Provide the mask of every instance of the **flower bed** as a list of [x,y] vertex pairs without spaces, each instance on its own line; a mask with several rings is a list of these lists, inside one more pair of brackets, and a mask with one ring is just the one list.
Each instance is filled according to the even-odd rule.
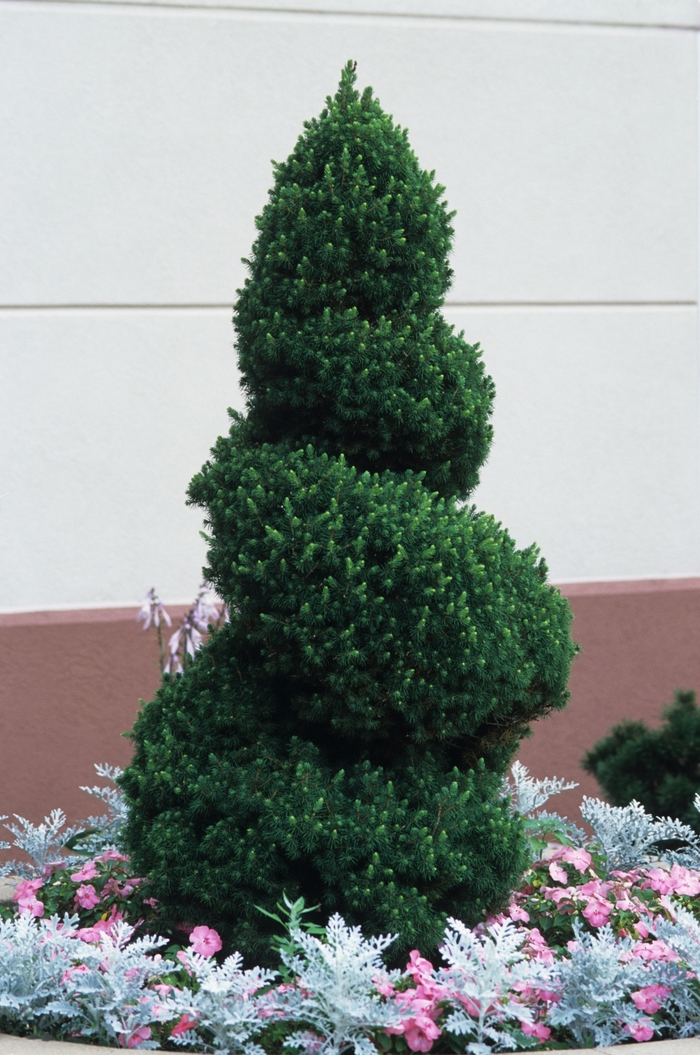
[[[113,1046],[231,1052],[253,1055],[298,1051],[314,1055],[432,1052],[569,1049],[700,1036],[700,845],[692,830],[676,822],[651,819],[636,803],[622,810],[585,798],[581,811],[595,831],[592,840],[567,820],[537,810],[564,782],[534,782],[516,763],[509,791],[514,808],[523,813],[533,849],[533,863],[502,913],[472,929],[448,919],[438,964],[413,951],[404,970],[388,970],[381,957],[394,937],[367,937],[336,915],[322,928],[308,923],[304,902],[280,902],[279,971],[245,967],[238,953],[223,957],[220,936],[207,926],[184,927],[173,941],[157,934],[157,908],[143,878],[131,876],[128,859],[118,848],[120,798],[112,789],[92,789],[111,807],[111,816],[90,819],[87,836],[64,828],[59,810],[36,829],[24,821],[10,827],[17,845],[32,857],[32,864],[13,864],[22,873],[0,923],[0,1030],[18,1035],[77,1040]],[[676,850],[663,852],[667,841],[675,840]],[[85,856],[66,855],[83,845]]]

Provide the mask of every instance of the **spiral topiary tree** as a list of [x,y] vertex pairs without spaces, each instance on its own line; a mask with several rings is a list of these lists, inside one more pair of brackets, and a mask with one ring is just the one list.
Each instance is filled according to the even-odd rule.
[[383,111],[369,88],[359,95],[350,63],[319,118],[309,122],[287,162],[275,166],[275,179],[235,311],[239,361],[248,406],[189,487],[189,501],[207,510],[209,554],[205,575],[230,607],[231,621],[213,635],[181,677],[165,677],[155,700],[143,707],[134,728],[135,755],[121,781],[131,806],[126,840],[138,873],[148,874],[164,923],[205,922],[252,960],[270,961],[270,922],[255,906],[271,910],[285,890],[372,932],[398,932],[397,956],[412,948],[435,950],[448,914],[472,923],[502,903],[527,862],[522,831],[502,795],[503,774],[531,720],[564,706],[571,655],[568,603],[550,586],[535,547],[521,551],[493,518],[458,503],[472,492],[491,443],[490,415],[494,391],[477,349],[452,331],[439,311],[450,282],[451,219],[433,175],[422,171],[403,131]]

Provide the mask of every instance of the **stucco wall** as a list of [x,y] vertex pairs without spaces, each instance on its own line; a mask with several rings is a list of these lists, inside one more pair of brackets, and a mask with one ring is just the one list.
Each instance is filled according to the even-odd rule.
[[372,0],[134,4],[0,0],[0,450],[0,611],[131,604],[154,582],[166,598],[184,601],[194,593],[203,556],[198,513],[184,508],[184,489],[226,423],[226,406],[240,406],[229,312],[271,179],[270,158],[287,156],[305,119],[319,111],[348,57],[357,58],[360,84],[372,83],[385,107],[404,125],[423,164],[435,170],[456,210],[455,279],[445,312],[474,341],[481,341],[497,387],[494,448],[475,501],[505,521],[521,545],[540,542],[555,581],[694,575],[700,572],[697,338],[697,3],[684,0]]

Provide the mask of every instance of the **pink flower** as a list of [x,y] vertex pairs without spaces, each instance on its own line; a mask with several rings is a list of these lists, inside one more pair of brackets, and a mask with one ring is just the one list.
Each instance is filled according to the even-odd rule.
[[638,1042],[643,1042],[652,1039],[654,1032],[654,1027],[652,1022],[647,1019],[643,1019],[631,1024],[625,1025],[625,1030]]
[[20,915],[30,915],[36,918],[38,917],[42,917],[44,913],[44,906],[41,901],[33,897],[27,897],[19,900],[18,904]]
[[657,1012],[668,995],[670,995],[671,990],[667,987],[658,984],[654,984],[640,989],[631,993],[631,997],[638,1010],[653,1014]]
[[141,1042],[149,1040],[151,1036],[151,1028],[147,1026],[142,1026],[131,1032],[119,1034],[119,1047],[137,1048]]
[[541,1023],[530,1023],[526,1021],[521,1021],[521,1028],[523,1033],[528,1036],[532,1036],[542,1041],[548,1040],[552,1034],[550,1028]]
[[512,902],[508,909],[508,913],[511,920],[517,921],[530,922],[530,915],[525,909]]
[[637,957],[647,961],[654,960],[659,960],[669,962],[674,962],[679,960],[678,954],[659,938],[649,943],[637,943],[632,950],[632,954]]
[[675,884],[674,891],[677,895],[690,896],[695,896],[700,893],[700,877],[695,873],[675,863],[670,871]]
[[105,863],[111,860],[115,860],[127,862],[129,861],[129,857],[121,853],[114,849],[108,849],[94,859],[96,860]]
[[568,881],[568,876],[565,870],[558,864],[554,861],[552,861],[549,866],[549,873],[552,878],[553,879],[558,882],[565,883]]
[[195,1027],[198,1019],[189,1017],[186,1013],[184,1013],[171,1031],[171,1036],[178,1036],[186,1032]]
[[32,880],[23,880],[18,883],[13,893],[13,901],[18,902],[29,899],[33,899],[37,891],[43,887],[43,879],[34,879]]
[[669,872],[663,869],[653,869],[646,871],[647,880],[642,887],[649,887],[661,895],[675,894],[685,896],[695,896],[700,893],[700,876],[695,872],[674,863]]
[[662,894],[668,894],[673,892],[674,888],[674,882],[671,877],[670,873],[662,869],[654,869],[647,872],[648,881],[643,885],[652,889],[656,892]]
[[581,848],[566,847],[560,855],[561,859],[566,862],[571,864],[581,873],[591,866],[592,860],[591,855],[585,850]]
[[80,882],[87,881],[94,878],[99,873],[94,861],[90,861],[85,864],[81,870],[75,873],[71,874],[70,879],[76,882]]
[[189,939],[193,947],[193,951],[205,957],[209,957],[213,955],[222,948],[222,941],[216,930],[205,926],[199,926],[194,928],[190,934]]
[[89,968],[84,964],[79,964],[66,970],[61,977],[61,983],[66,984],[71,981],[75,975],[89,973]]
[[582,913],[584,917],[588,919],[592,926],[596,927],[603,926],[609,919],[612,909],[611,904],[605,899],[598,897],[592,897],[585,906]]
[[578,889],[578,894],[582,894],[588,896],[606,897],[608,893],[613,887],[614,883],[607,881],[602,881],[596,877],[585,884],[581,885]]
[[527,949],[534,959],[546,964],[552,964],[554,961],[554,955],[552,951],[549,947],[546,940],[538,928],[534,927],[527,932]]
[[94,908],[99,903],[100,898],[95,889],[91,884],[84,884],[77,888],[75,895],[75,899],[76,905],[87,910]]
[[389,981],[384,981],[378,977],[373,978],[373,982],[376,992],[387,998],[392,998],[395,994],[395,989],[393,983]]
[[111,912],[108,918],[99,920],[90,927],[79,929],[76,933],[78,938],[87,943],[94,943],[99,942],[102,934],[110,934],[112,930],[113,925],[123,920],[123,913],[117,911],[116,905],[113,904]]
[[43,880],[39,878],[31,880],[24,880],[18,883],[13,893],[13,900],[17,902],[20,914],[25,915],[29,914],[36,918],[44,915],[44,904],[35,896],[38,890],[42,888],[43,884]]
[[547,900],[551,900],[558,904],[564,899],[572,897],[578,888],[572,887],[558,888],[542,888],[542,894]]
[[409,1020],[410,1024],[405,1030],[404,1034],[407,1044],[411,1051],[427,1052],[431,1049],[433,1041],[441,1035],[441,1030],[428,1015],[418,1015]]
[[647,938],[649,935],[649,930],[645,923],[641,920],[638,920],[634,925],[635,930],[640,938]]

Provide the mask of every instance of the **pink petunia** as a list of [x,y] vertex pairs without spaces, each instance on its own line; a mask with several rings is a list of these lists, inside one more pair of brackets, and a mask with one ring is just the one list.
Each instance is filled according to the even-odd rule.
[[638,920],[634,925],[635,930],[637,934],[640,938],[647,938],[649,935],[649,930],[645,923],[641,920]]
[[549,866],[548,870],[550,875],[556,882],[565,883],[568,881],[568,876],[565,869],[555,862],[557,861],[552,861]]
[[71,874],[70,878],[75,882],[81,882],[88,881],[94,878],[98,875],[98,870],[94,861],[88,861],[78,872]]
[[633,1001],[638,1010],[652,1014],[657,1012],[666,998],[671,992],[670,988],[658,984],[654,984],[642,988],[630,994]]
[[590,854],[582,848],[566,847],[560,855],[561,859],[566,862],[571,864],[581,873],[585,872],[592,864],[592,859]]
[[193,951],[207,958],[211,956],[222,949],[222,941],[216,930],[205,926],[198,926],[193,929],[189,936],[189,940],[193,947]]
[[646,1018],[625,1026],[625,1031],[629,1033],[637,1042],[643,1042],[652,1039],[654,1032],[654,1027],[652,1022]]
[[100,898],[95,889],[91,884],[83,884],[76,890],[75,897],[75,901],[76,905],[84,909],[89,910],[95,907],[99,903]]

